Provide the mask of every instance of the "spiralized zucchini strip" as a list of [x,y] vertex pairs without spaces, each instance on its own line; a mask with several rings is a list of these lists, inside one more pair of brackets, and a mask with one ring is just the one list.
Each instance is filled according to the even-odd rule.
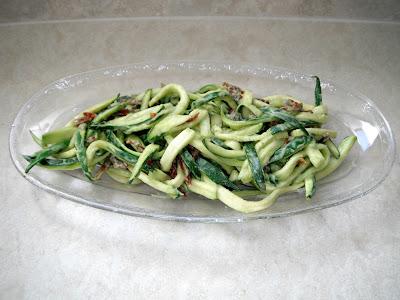
[[244,159],[245,157],[245,153],[242,149],[240,150],[232,150],[224,148],[214,143],[210,140],[205,138],[204,142],[206,147],[212,152],[216,155],[227,158],[231,158]]
[[81,112],[77,115],[64,126],[66,127],[73,127],[76,120],[82,117],[83,117],[84,112],[97,113],[104,110],[118,98],[118,94],[117,97],[114,97],[109,99],[105,101],[94,105],[86,109],[82,112]]
[[[268,161],[271,156],[284,144],[284,142],[283,138],[275,137],[269,141],[271,142],[262,148],[257,149],[257,147],[255,147],[256,150],[262,165],[265,165]],[[242,183],[247,183],[251,182],[252,179],[251,172],[248,160],[246,160],[243,164],[239,174],[238,179],[242,181]]]
[[160,191],[168,195],[172,198],[178,198],[178,197],[183,194],[175,187],[162,182],[157,180],[146,174],[142,172],[140,172],[139,176],[138,174],[138,179],[142,181],[144,183],[154,188],[155,189]]
[[[301,174],[295,179],[295,183],[297,183],[301,181],[304,181],[304,179],[310,176],[315,174],[315,173],[324,169],[327,167],[331,158],[331,155],[329,149],[324,145],[320,145],[326,147],[321,147],[322,157],[323,158],[320,164],[317,166],[314,165]],[[311,162],[311,160],[310,156],[308,156],[310,160]],[[306,152],[307,154],[307,149]]]
[[120,169],[111,167],[112,168],[110,168],[106,170],[106,174],[116,181],[120,183],[134,185],[141,183],[142,182],[138,179],[135,179],[131,181],[130,180],[130,176],[131,174],[132,173],[127,170]]
[[336,170],[348,155],[350,151],[357,139],[355,136],[348,136],[340,143],[338,149],[340,154],[340,158],[331,158],[328,163],[326,167],[324,169],[320,170],[315,174],[316,178],[316,180],[319,180],[329,175]]
[[184,130],[170,142],[160,160],[161,167],[163,171],[169,171],[172,165],[172,164],[176,157],[182,150],[184,148],[188,145],[195,136],[196,133],[195,133],[192,129],[188,128]]
[[165,183],[172,186],[176,188],[179,188],[184,182],[187,175],[187,171],[183,164],[178,164],[177,168],[177,172],[176,176],[172,179],[165,181]]
[[159,145],[153,144],[149,144],[151,145],[146,146],[142,153],[140,155],[132,171],[132,173],[129,180],[131,182],[137,177],[143,165],[148,158],[155,152],[159,149]]
[[[175,199],[189,192],[201,195],[209,199],[218,200],[235,210],[246,213],[256,212],[268,208],[283,194],[292,192],[304,186],[305,198],[309,200],[318,195],[319,180],[331,174],[343,163],[356,141],[356,136],[349,136],[336,145],[334,139],[340,134],[332,128],[321,128],[328,121],[328,108],[323,102],[321,80],[315,75],[314,104],[306,103],[292,96],[280,94],[263,97],[257,97],[250,91],[226,82],[219,84],[210,83],[191,91],[176,83],[164,84],[159,88],[149,87],[137,94],[113,97],[81,112],[63,127],[53,129],[40,136],[31,133],[33,139],[41,149],[33,154],[23,156],[28,162],[26,173],[36,166],[52,170],[73,170],[80,169],[89,180],[99,180],[104,172],[112,179],[122,184],[130,185],[145,184]],[[261,195],[261,200],[241,198]]]
[[256,201],[249,201],[242,198],[224,187],[220,185],[212,184],[201,181],[196,180],[192,180],[192,182],[189,186],[189,190],[193,192],[201,195],[210,199],[214,200],[218,199],[226,205],[238,211],[245,213],[250,213],[255,212],[266,209],[272,205],[280,195],[296,190],[302,187],[305,183],[301,183],[291,186],[279,188],[276,189],[263,199]]
[[185,90],[181,85],[175,84],[169,84],[165,86],[157,93],[157,95],[152,98],[149,103],[149,106],[152,106],[164,97],[169,94],[175,93],[178,94],[180,99],[173,112],[173,114],[181,114],[186,110],[189,105],[190,101],[188,96]]
[[288,178],[293,172],[299,163],[303,161],[306,155],[306,151],[300,151],[291,157],[285,165],[280,169],[274,172],[273,175],[280,181],[282,181]]

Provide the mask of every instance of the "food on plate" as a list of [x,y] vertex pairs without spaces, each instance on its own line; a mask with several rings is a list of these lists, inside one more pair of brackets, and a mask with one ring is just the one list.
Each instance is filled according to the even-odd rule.
[[[322,102],[321,85],[319,78],[315,76],[314,104],[309,104],[287,95],[275,95],[264,97],[256,97],[250,91],[226,82],[219,84],[208,84],[195,91],[188,92],[182,85],[171,83],[158,88],[150,88],[138,94],[115,97],[86,109],[61,128],[50,131],[39,137],[32,133],[33,139],[42,149],[31,155],[24,156],[28,162],[26,173],[36,166],[54,170],[71,170],[80,169],[90,181],[100,180],[105,174],[120,183],[133,185],[143,183],[176,199],[191,192],[213,200],[219,200],[237,211],[248,213],[264,210],[273,204],[280,195],[303,188],[306,200],[313,198],[319,180],[335,171],[347,156],[356,140],[355,136],[346,137],[336,146],[333,140],[338,136],[335,130],[322,127],[329,117],[326,105]],[[264,198],[247,200],[243,198],[258,195]]]

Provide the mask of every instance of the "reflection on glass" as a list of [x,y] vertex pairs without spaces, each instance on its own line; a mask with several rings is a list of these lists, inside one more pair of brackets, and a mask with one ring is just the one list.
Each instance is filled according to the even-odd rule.
[[358,120],[360,121],[356,122],[360,124],[356,127],[355,125],[352,130],[357,137],[359,145],[360,145],[363,151],[365,151],[370,147],[371,147],[377,137],[379,133],[379,129],[376,127],[367,122]]

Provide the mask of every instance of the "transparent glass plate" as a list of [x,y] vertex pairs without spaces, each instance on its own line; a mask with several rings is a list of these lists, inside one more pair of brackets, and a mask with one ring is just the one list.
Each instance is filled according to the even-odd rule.
[[177,199],[169,199],[146,185],[128,186],[117,183],[104,176],[102,180],[91,184],[78,172],[61,172],[35,168],[28,174],[24,173],[25,162],[22,155],[32,153],[38,149],[30,137],[29,129],[40,135],[52,128],[61,126],[78,112],[93,104],[114,96],[118,93],[125,94],[134,93],[164,83],[176,82],[188,89],[195,89],[204,84],[225,81],[250,89],[258,96],[282,93],[290,94],[312,104],[313,100],[314,81],[311,76],[275,67],[239,65],[209,62],[172,62],[170,63],[145,63],[119,66],[87,72],[63,78],[49,85],[34,95],[21,109],[17,115],[10,132],[10,151],[13,162],[18,170],[28,181],[45,190],[74,201],[94,207],[129,215],[167,220],[198,222],[237,222],[286,216],[329,207],[363,196],[377,187],[387,176],[393,164],[395,155],[395,145],[390,126],[375,104],[368,98],[358,93],[350,91],[334,83],[322,79],[323,101],[328,105],[330,118],[325,127],[336,129],[339,133],[337,141],[351,134],[356,135],[358,140],[347,159],[333,174],[317,184],[317,193],[311,201],[305,201],[303,190],[281,196],[273,206],[266,210],[250,214],[244,214],[234,211],[218,201],[212,201],[193,194]]

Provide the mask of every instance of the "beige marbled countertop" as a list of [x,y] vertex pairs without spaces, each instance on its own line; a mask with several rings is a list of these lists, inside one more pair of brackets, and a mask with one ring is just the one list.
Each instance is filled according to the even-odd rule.
[[[381,186],[361,199],[322,211],[280,219],[239,224],[192,224],[156,221],[119,215],[84,206],[56,197],[34,187],[19,175],[10,160],[6,150],[0,158],[0,220],[0,297],[5,299],[20,298],[94,298],[98,299],[121,298],[209,298],[246,299],[250,298],[313,299],[343,298],[350,299],[395,299],[400,297],[400,168],[398,155],[392,173]],[[240,63],[258,63],[279,66],[319,75],[360,91],[375,100],[389,121],[396,135],[400,128],[399,114],[400,108],[400,23],[333,22],[260,18],[208,19],[195,18],[167,19],[143,19],[6,24],[0,25],[0,102],[0,138],[3,146],[7,148],[9,127],[19,108],[33,93],[48,83],[65,75],[107,66],[153,60],[219,60]]]

